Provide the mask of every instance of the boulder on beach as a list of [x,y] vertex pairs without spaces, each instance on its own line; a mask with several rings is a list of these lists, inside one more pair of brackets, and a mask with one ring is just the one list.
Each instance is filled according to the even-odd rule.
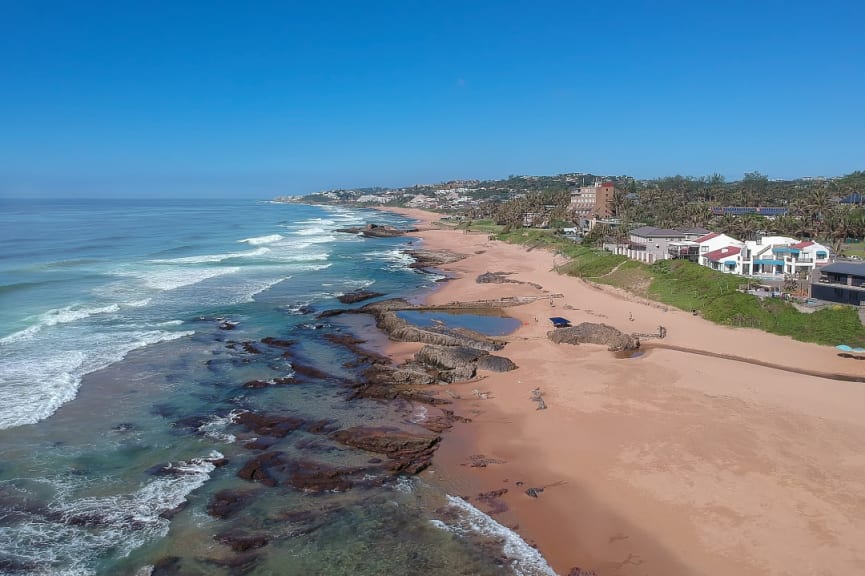
[[513,370],[517,368],[516,364],[508,358],[489,354],[478,359],[477,368],[483,370],[495,372],[505,372]]
[[626,334],[611,326],[605,324],[585,322],[575,326],[556,329],[547,333],[548,338],[555,343],[579,344],[584,343],[606,345],[610,351],[625,351],[639,348],[639,340],[630,335]]
[[466,255],[452,252],[448,250],[432,250],[419,249],[415,250],[406,250],[406,253],[415,260],[409,267],[416,268],[427,268],[440,266],[452,263],[466,258]]

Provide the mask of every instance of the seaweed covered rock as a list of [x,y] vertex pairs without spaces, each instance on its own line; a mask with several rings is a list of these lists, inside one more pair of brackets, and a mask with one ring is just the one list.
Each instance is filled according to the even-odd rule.
[[584,343],[606,345],[610,351],[624,351],[639,348],[639,340],[630,335],[626,334],[611,326],[605,324],[585,322],[575,326],[557,329],[547,333],[548,338],[556,343],[579,344]]

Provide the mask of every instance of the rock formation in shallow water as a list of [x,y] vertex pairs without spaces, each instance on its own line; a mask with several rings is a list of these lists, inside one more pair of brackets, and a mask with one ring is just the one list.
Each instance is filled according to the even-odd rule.
[[351,304],[374,298],[379,297],[384,295],[384,293],[376,292],[363,289],[359,289],[354,291],[343,294],[336,298],[343,304]]
[[365,237],[376,238],[396,237],[403,236],[408,233],[417,231],[417,228],[405,229],[400,229],[387,225],[382,225],[370,223],[363,227],[353,227],[336,229],[335,232],[358,234]]

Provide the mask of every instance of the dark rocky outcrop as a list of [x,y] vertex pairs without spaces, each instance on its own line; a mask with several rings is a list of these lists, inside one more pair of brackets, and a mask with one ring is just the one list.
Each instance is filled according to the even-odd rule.
[[543,287],[537,283],[514,280],[507,277],[514,273],[510,272],[487,272],[476,277],[476,283],[492,283],[497,284],[508,283],[524,285],[529,285],[542,291]]
[[476,363],[481,356],[488,354],[488,352],[465,346],[442,346],[426,345],[415,354],[415,361],[446,369],[453,369]]
[[268,544],[268,538],[263,535],[258,535],[240,534],[232,532],[228,532],[214,536],[214,540],[228,546],[235,552],[244,552],[262,547]]
[[390,363],[390,359],[386,356],[360,347],[367,341],[348,334],[328,334],[324,337],[331,343],[342,345],[358,357],[356,364],[369,363]]
[[372,427],[360,426],[338,431],[332,434],[331,438],[345,445],[380,454],[385,454],[391,461],[388,465],[388,469],[394,473],[404,472],[410,474],[418,473],[430,465],[432,457],[441,439],[439,435],[420,435],[411,433],[392,427]]
[[430,250],[419,249],[415,250],[407,250],[404,252],[415,260],[409,267],[424,269],[449,264],[466,258],[466,255],[456,253],[446,250]]
[[376,292],[364,289],[361,289],[346,293],[337,297],[340,302],[344,304],[351,304],[374,298],[379,297],[384,295],[384,293]]
[[369,223],[363,227],[354,227],[335,229],[336,232],[356,234],[372,238],[379,238],[405,236],[405,234],[418,231],[414,228],[410,229],[399,229],[391,226]]
[[476,376],[477,369],[481,369],[500,372],[516,369],[516,365],[507,358],[491,355],[485,351],[463,346],[437,346],[427,345],[415,354],[415,362],[440,368],[437,377],[441,381],[450,383],[470,380]]
[[226,489],[220,491],[213,495],[207,506],[207,510],[208,514],[214,517],[223,519],[231,516],[236,512],[247,505],[257,494],[253,491],[243,491]]
[[328,491],[337,491],[341,492],[351,489],[354,483],[350,478],[361,470],[357,468],[343,468],[309,460],[292,460],[284,464],[283,469],[287,474],[287,483],[297,489],[305,492],[318,493]]
[[262,353],[252,342],[247,341],[241,342],[230,341],[226,343],[226,348],[233,350],[242,350],[248,354],[252,354],[257,355]]
[[278,484],[277,480],[270,474],[269,468],[281,462],[281,452],[266,452],[249,460],[238,472],[237,476],[243,479],[255,482],[259,482],[267,486],[273,487]]
[[291,432],[300,428],[306,424],[306,420],[300,417],[263,414],[254,412],[243,412],[234,419],[235,423],[244,426],[258,435],[279,438],[284,437]]
[[293,360],[292,363],[292,369],[296,376],[300,376],[308,378],[321,380],[334,379],[335,377],[328,373],[311,366],[301,364]]
[[639,340],[627,334],[623,333],[611,326],[604,324],[585,322],[573,327],[559,328],[547,333],[548,338],[556,343],[580,344],[585,343],[606,345],[610,351],[624,351],[639,348]]
[[261,339],[261,342],[269,346],[273,347],[284,348],[288,348],[298,343],[296,340],[287,340],[279,339],[272,337],[266,337]]
[[314,493],[329,491],[347,491],[369,470],[365,468],[349,467],[341,467],[306,459],[289,459],[282,451],[267,452],[253,458],[238,472],[238,476],[244,479],[261,483],[268,486],[288,485],[305,492]]

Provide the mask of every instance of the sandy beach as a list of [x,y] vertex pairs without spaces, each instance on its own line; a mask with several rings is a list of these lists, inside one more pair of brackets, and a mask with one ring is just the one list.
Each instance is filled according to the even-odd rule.
[[[479,380],[449,386],[459,397],[452,407],[472,420],[447,432],[430,473],[452,493],[463,496],[536,545],[559,574],[567,574],[576,567],[602,575],[736,574],[741,575],[848,575],[865,573],[865,384],[806,375],[739,361],[656,348],[647,340],[639,357],[618,358],[601,346],[556,344],[547,339],[551,316],[564,316],[572,322],[603,322],[626,332],[653,333],[662,325],[668,329],[664,344],[805,370],[862,376],[865,363],[838,357],[834,348],[804,343],[754,330],[721,327],[693,315],[636,299],[555,272],[553,254],[491,240],[487,236],[425,227],[439,215],[416,210],[396,210],[420,221],[423,248],[452,250],[467,257],[443,268],[455,277],[427,298],[429,304],[518,296],[561,295],[506,310],[523,323],[502,352],[520,367],[508,373],[481,373]],[[477,284],[476,277],[483,272],[508,272],[513,280],[539,284]],[[417,347],[405,343],[392,346],[394,358],[407,358]],[[538,410],[529,397],[535,387],[541,390],[548,409]],[[483,500],[477,495],[504,489],[508,491]],[[526,494],[527,488],[543,488],[534,498]],[[485,400],[474,395],[474,390],[489,393]]]

